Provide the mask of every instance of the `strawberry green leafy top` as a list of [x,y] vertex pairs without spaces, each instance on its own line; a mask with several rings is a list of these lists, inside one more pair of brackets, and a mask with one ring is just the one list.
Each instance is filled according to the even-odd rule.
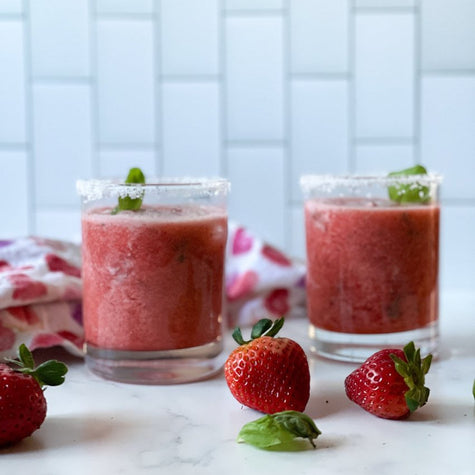
[[39,366],[35,367],[35,362],[32,354],[25,344],[21,344],[18,350],[18,360],[7,359],[7,361],[17,366],[16,371],[32,376],[39,384],[41,388],[48,385],[51,386],[56,386],[60,385],[64,382],[66,374],[68,370],[67,366],[62,362],[55,360],[51,360],[41,363]]
[[427,355],[425,358],[421,359],[420,350],[418,347],[417,351],[414,344],[411,340],[403,349],[407,362],[393,354],[389,355],[395,364],[396,371],[403,377],[405,382],[409,389],[405,394],[405,400],[410,411],[413,412],[420,407],[424,406],[428,400],[430,391],[425,385],[425,376],[428,372],[432,361],[432,354]]
[[239,327],[236,327],[233,332],[232,335],[235,341],[240,345],[246,344],[250,342],[263,336],[267,336],[272,337],[276,336],[283,326],[285,321],[284,317],[282,317],[274,321],[267,319],[262,319],[257,322],[252,328],[251,333],[251,338],[248,340],[244,340],[241,331]]

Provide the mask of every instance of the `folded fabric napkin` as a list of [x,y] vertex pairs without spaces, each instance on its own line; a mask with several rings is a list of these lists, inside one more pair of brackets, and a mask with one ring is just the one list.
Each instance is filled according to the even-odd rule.
[[35,237],[26,237],[13,240],[0,241],[0,355],[13,357],[19,344],[25,343],[32,349],[61,345],[73,353],[82,355],[83,335],[81,304],[82,292],[80,247],[72,243]]
[[275,247],[270,245],[245,228],[234,223],[230,223],[226,260],[226,294],[228,323],[232,326],[236,325],[247,326],[251,325],[261,318],[292,317],[304,316],[306,299],[305,286],[305,278],[306,268],[304,263],[297,260],[293,260]]
[[[84,339],[82,323],[82,313],[81,250],[80,245],[69,242],[35,237],[27,237],[0,241],[0,356],[12,357],[21,343],[28,345],[31,350],[60,345],[75,355],[82,356]],[[226,256],[226,280],[225,285],[227,325],[249,326],[261,318],[291,317],[303,315],[305,303],[305,267],[303,263],[294,261],[277,249],[264,242],[242,226],[230,222]]]

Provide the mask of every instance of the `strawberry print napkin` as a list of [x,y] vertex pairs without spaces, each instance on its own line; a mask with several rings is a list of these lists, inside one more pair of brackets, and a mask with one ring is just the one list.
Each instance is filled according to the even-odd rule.
[[0,240],[0,356],[14,356],[19,345],[24,342],[31,350],[59,345],[78,355],[82,355],[83,335],[81,305],[82,289],[80,265],[81,265],[80,247],[72,243],[35,237],[26,237],[13,240]]
[[249,230],[235,223],[229,223],[229,234],[227,246],[226,281],[227,312],[229,325],[251,326],[262,318],[296,317],[305,315],[306,296],[305,291],[305,278],[306,268],[304,263],[291,259],[279,250],[258,237]]
[[[81,246],[70,242],[34,237],[26,237],[12,240],[0,240],[0,356],[14,357],[19,344],[24,343],[32,350],[60,345],[75,355],[82,356],[83,336],[81,301],[82,297],[81,268]],[[250,326],[262,318],[294,317],[305,314],[305,267],[303,263],[292,260],[279,250],[260,239],[246,228],[231,222],[226,252],[225,305],[228,326]]]

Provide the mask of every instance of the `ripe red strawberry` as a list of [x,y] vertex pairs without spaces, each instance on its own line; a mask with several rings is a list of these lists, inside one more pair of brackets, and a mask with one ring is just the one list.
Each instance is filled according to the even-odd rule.
[[411,342],[402,349],[385,349],[377,352],[371,356],[357,369],[345,378],[345,390],[348,398],[369,412],[379,417],[389,419],[403,419],[407,417],[418,408],[423,406],[427,402],[430,390],[425,385],[425,375],[429,370],[432,358],[431,353],[421,360],[420,349],[415,349],[414,343]]
[[44,385],[56,386],[62,383],[67,369],[63,363],[54,360],[43,363],[35,369],[33,357],[31,353],[25,345],[21,345],[19,349],[19,360],[9,360],[18,366],[17,371],[5,364],[0,364],[0,447],[13,444],[30,435],[41,426],[46,416],[47,405],[42,389]]
[[236,328],[233,333],[233,337],[240,346],[229,355],[224,368],[225,379],[232,394],[241,404],[267,414],[271,414],[287,410],[303,412],[309,399],[310,391],[310,374],[307,358],[301,346],[293,340],[286,338],[274,338],[285,322],[282,317],[274,322],[268,319],[262,319],[254,326],[251,332],[251,340],[244,341],[240,329]]

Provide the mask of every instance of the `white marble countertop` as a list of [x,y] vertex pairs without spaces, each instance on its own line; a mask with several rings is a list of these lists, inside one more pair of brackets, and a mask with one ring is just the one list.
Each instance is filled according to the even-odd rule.
[[[389,421],[373,417],[346,399],[342,381],[356,365],[311,358],[311,397],[305,412],[314,419],[322,434],[316,442],[318,448],[295,452],[269,452],[236,442],[236,437],[242,425],[262,415],[243,407],[233,399],[221,374],[209,380],[196,383],[172,386],[145,386],[121,384],[99,379],[87,371],[82,361],[63,353],[70,367],[66,383],[60,387],[47,389],[48,415],[42,427],[32,436],[16,446],[0,450],[1,473],[34,473],[38,475],[152,474],[156,473],[185,474],[290,474],[388,474],[429,475],[444,474],[470,475],[475,473],[475,406],[471,390],[475,372],[475,295],[450,295],[441,300],[441,356],[433,365],[427,379],[431,394],[428,404],[405,421]],[[306,322],[302,320],[288,320],[281,333],[294,338],[306,348]],[[227,342],[228,349],[235,347],[230,337]]]

